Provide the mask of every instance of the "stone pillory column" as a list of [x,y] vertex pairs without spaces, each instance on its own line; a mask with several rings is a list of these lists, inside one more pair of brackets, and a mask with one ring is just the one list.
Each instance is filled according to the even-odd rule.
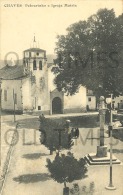
[[102,95],[100,98],[99,111],[100,125],[100,144],[101,145],[97,146],[97,152],[96,156],[99,157],[106,157],[107,155],[107,146],[104,145],[104,134],[105,120],[106,108],[106,104],[104,102],[104,98]]
[[[86,162],[90,165],[105,165],[110,163],[110,156],[108,151],[107,153],[107,147],[104,142],[104,135],[105,119],[106,109],[106,105],[104,101],[104,97],[102,95],[100,98],[99,110],[100,126],[99,133],[99,137],[100,141],[98,147],[97,145],[97,149],[96,153],[90,153],[87,155],[85,157]],[[120,162],[113,154],[113,158],[111,157],[113,160],[113,164],[120,164]]]

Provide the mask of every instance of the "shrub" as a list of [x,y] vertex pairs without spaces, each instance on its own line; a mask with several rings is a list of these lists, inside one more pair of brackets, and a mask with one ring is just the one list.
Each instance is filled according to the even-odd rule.
[[[43,144],[49,149],[51,154],[53,153],[51,152],[57,150],[59,151],[61,149],[70,149],[72,147],[73,143],[71,135],[69,133],[65,127],[65,126],[61,121],[57,122],[53,120],[44,118],[43,116],[40,120],[40,133],[41,131],[40,140],[41,144]],[[58,131],[56,130],[58,129],[62,129],[61,133]]]
[[85,160],[82,158],[78,160],[74,158],[73,154],[69,152],[67,155],[61,154],[61,156],[56,155],[55,159],[51,162],[51,160],[49,159],[47,159],[47,165],[46,165],[50,173],[52,178],[59,183],[64,183],[64,187],[66,188],[66,183],[69,182],[73,182],[75,180],[79,180],[85,177],[86,172],[87,174],[87,169]]

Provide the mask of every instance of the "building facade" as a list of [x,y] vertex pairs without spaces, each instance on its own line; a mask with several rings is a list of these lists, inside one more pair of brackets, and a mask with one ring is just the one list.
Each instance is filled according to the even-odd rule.
[[87,107],[86,105],[87,111],[92,110],[96,110],[96,96],[95,98],[94,94],[92,90],[88,90],[87,88],[87,93],[86,91],[87,97],[86,101]]
[[17,64],[13,66],[8,64],[0,70],[0,77],[2,81],[1,88],[2,86],[2,109],[7,111],[11,111],[16,110],[14,111],[22,113],[31,112],[49,114],[56,114],[69,113],[82,112],[86,111],[86,87],[81,87],[78,93],[72,96],[67,96],[64,92],[59,92],[54,84],[53,79],[54,81],[55,75],[51,71],[54,62],[48,62],[46,51],[36,47],[32,48],[28,49],[23,52],[23,64],[19,65]]

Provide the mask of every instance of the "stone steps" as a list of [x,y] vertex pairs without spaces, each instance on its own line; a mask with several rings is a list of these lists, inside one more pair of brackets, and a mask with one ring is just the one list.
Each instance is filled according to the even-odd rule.
[[[110,163],[110,154],[108,153],[107,157],[102,157],[104,158],[100,157],[96,157],[96,156],[97,155],[92,153],[87,155],[86,154],[85,159],[88,165],[109,165]],[[112,158],[112,163],[115,164],[121,164],[120,160],[118,159],[114,156]]]

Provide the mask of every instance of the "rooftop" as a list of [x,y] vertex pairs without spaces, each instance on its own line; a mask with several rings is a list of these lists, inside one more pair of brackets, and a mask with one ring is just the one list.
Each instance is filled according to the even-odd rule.
[[[24,78],[26,75],[24,73],[24,69],[22,63],[23,65],[23,60],[19,60],[18,63],[18,65],[11,66],[10,64],[9,64],[5,66],[5,62],[3,60],[0,64],[0,65],[2,68],[0,70],[0,78],[7,80],[18,79]],[[53,60],[57,57],[54,55],[51,54],[47,55],[47,64],[48,68],[53,65]]]
[[11,66],[7,65],[1,69],[0,70],[0,78],[7,80],[18,79],[24,77],[25,77],[24,72],[23,66],[17,66],[19,65]]
[[26,51],[37,51],[40,52],[38,51],[45,52],[47,51],[39,48],[30,48],[25,50],[24,49],[24,53]]

